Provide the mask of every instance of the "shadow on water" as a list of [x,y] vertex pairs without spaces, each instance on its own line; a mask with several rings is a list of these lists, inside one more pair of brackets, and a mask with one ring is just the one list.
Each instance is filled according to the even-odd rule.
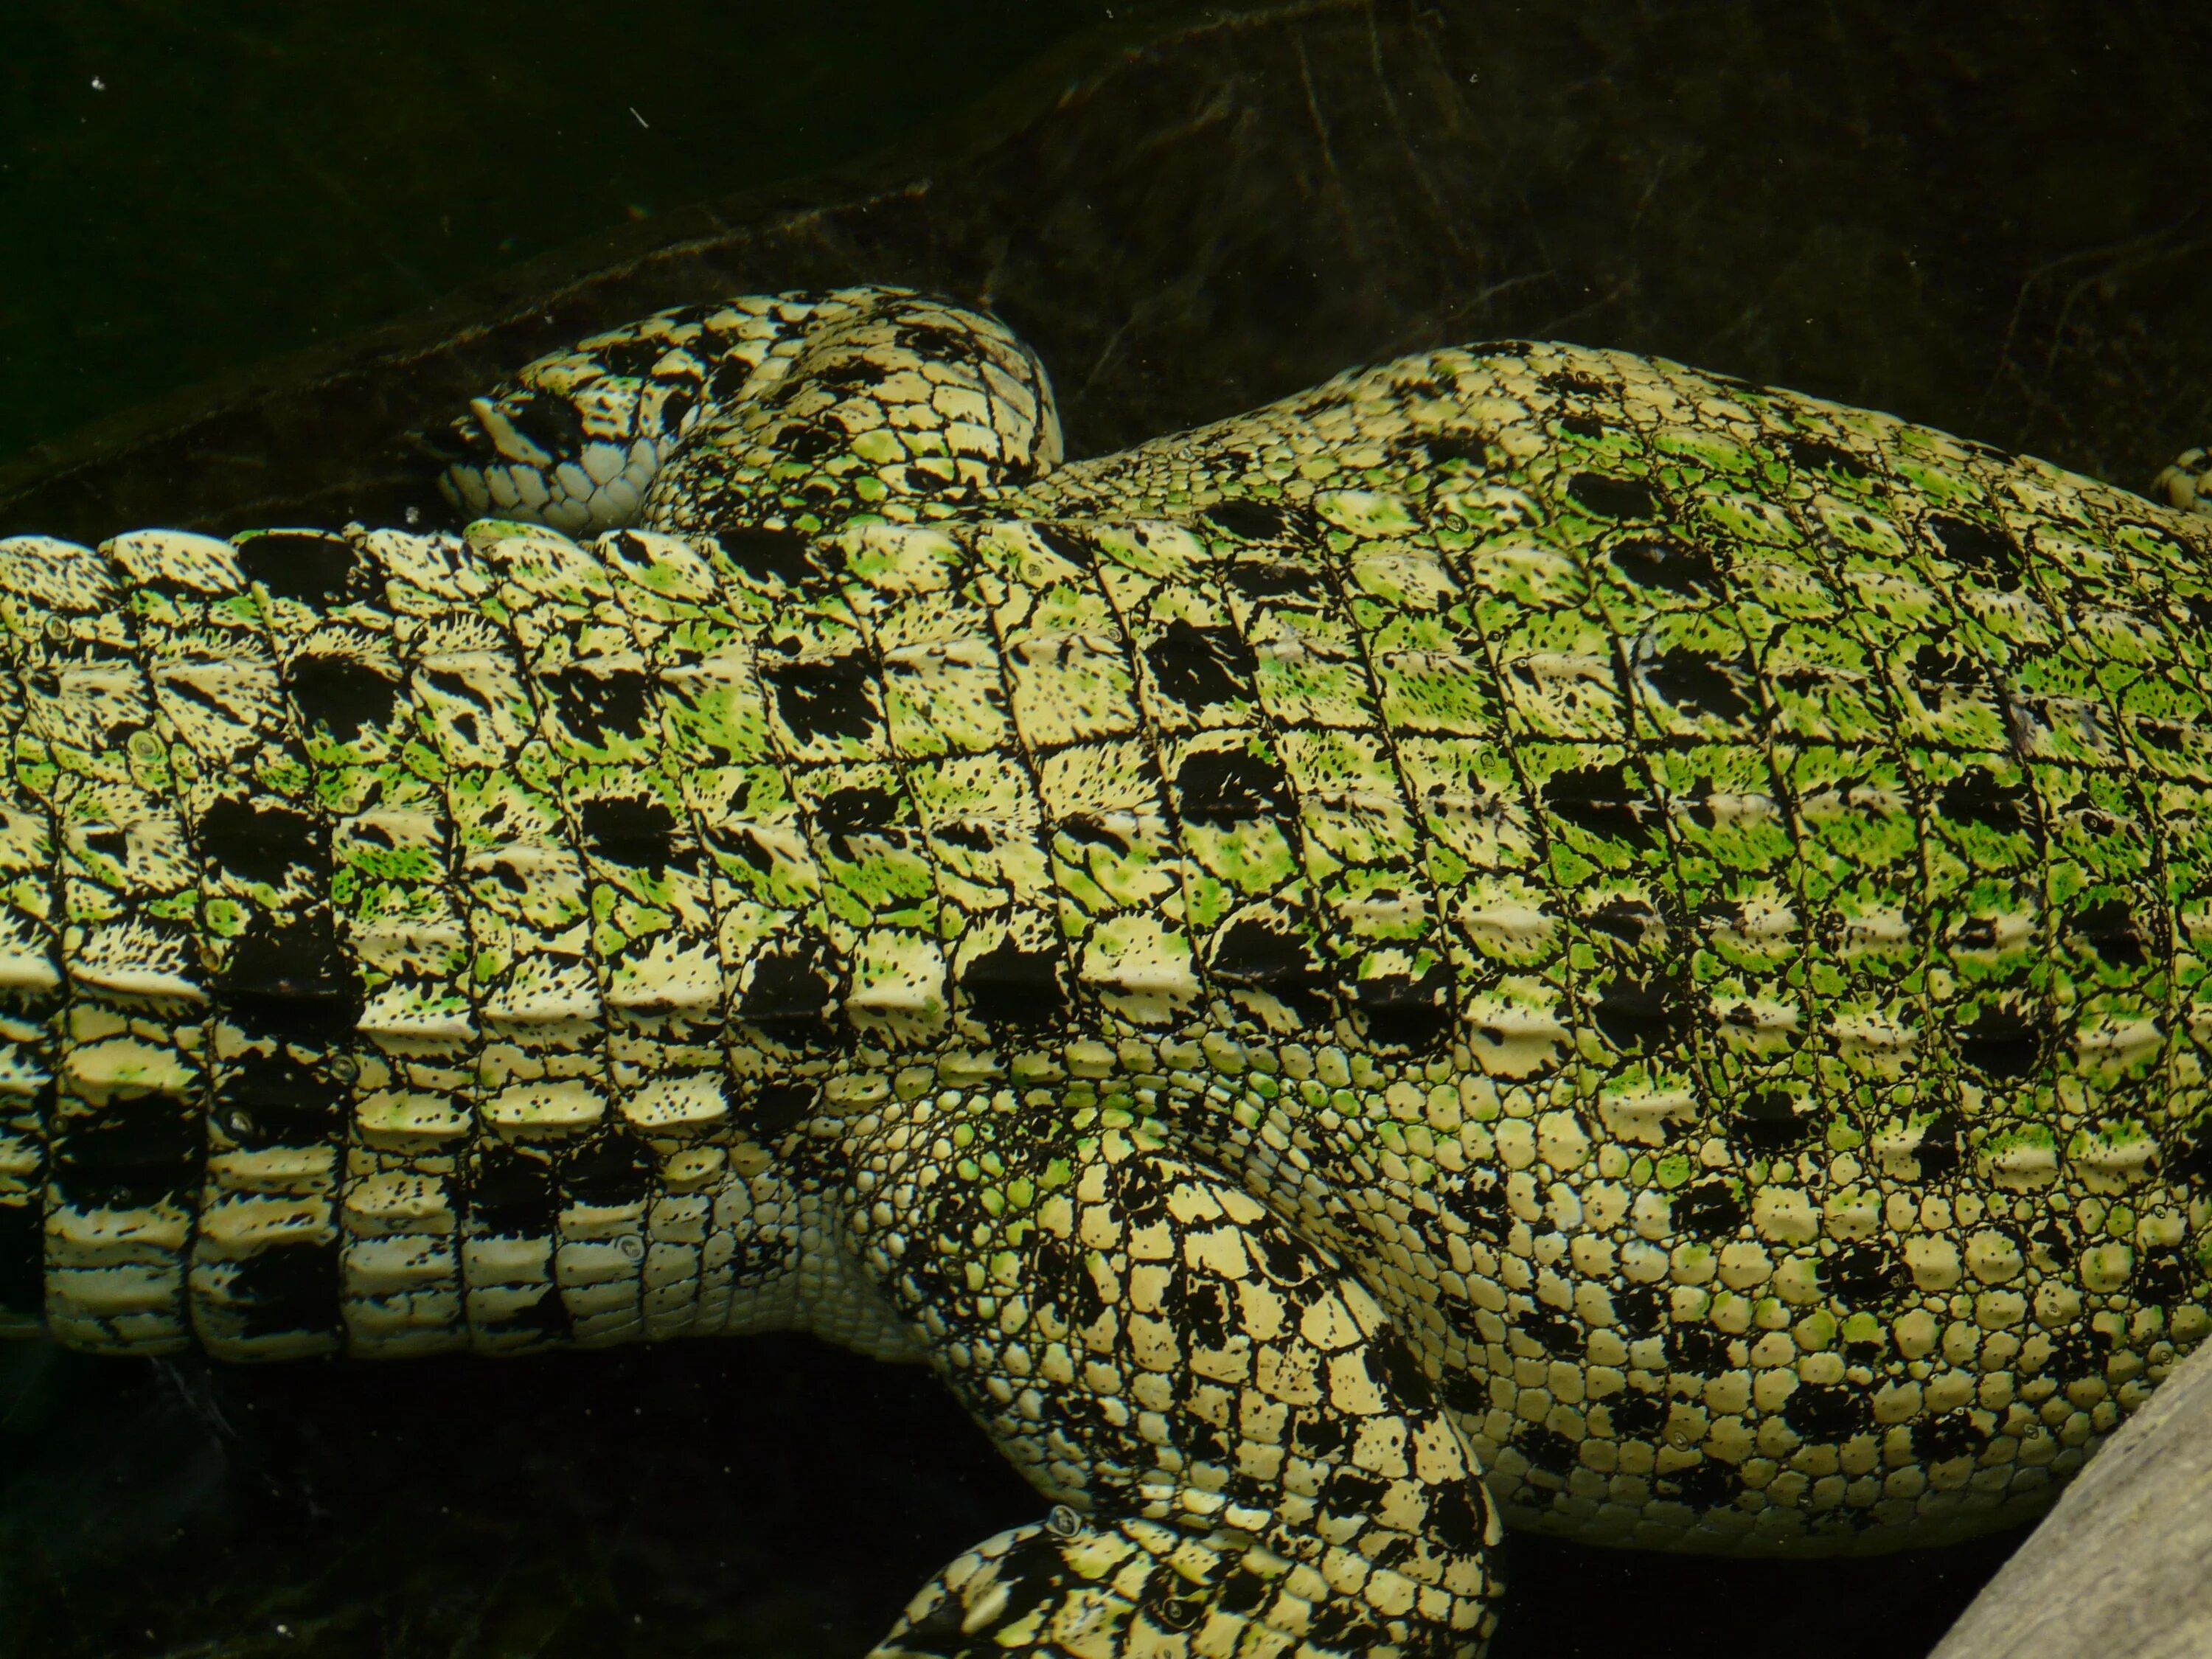
[[[801,1338],[777,1336],[528,1360],[225,1370],[191,1359],[142,1365],[15,1349],[0,1370],[11,1414],[0,1444],[0,1652],[39,1656],[310,1655],[316,1659],[712,1656],[720,1659],[850,1659],[878,1637],[914,1588],[964,1544],[1036,1516],[1041,1504],[923,1370],[872,1364]],[[1512,1597],[1495,1659],[1711,1655],[1786,1644],[1792,1659],[1923,1654],[2008,1551],[2007,1540],[1857,1562],[1723,1562],[1595,1550],[1516,1537],[1504,1557]]]

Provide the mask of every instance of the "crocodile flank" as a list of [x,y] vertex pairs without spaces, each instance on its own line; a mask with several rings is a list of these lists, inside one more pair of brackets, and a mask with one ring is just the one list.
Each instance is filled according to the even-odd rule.
[[883,1357],[927,1359],[1053,1510],[958,1559],[915,1598],[884,1655],[1475,1653],[1492,1620],[1499,1522],[1603,1543],[1801,1554],[1936,1542],[2030,1516],[2204,1333],[2212,1034],[2212,520],[1908,422],[1626,354],[1522,342],[1426,352],[1115,457],[1065,464],[1043,369],[995,319],[901,290],[862,289],[672,311],[531,367],[453,428],[447,489],[480,518],[463,533],[299,530],[0,544],[0,1316],[97,1351],[395,1356],[805,1328]]

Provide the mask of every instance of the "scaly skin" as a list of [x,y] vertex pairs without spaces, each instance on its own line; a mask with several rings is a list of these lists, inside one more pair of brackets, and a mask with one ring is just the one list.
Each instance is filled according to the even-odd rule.
[[1894,420],[1619,354],[1520,343],[1424,354],[1130,453],[1063,467],[1042,370],[990,319],[896,291],[862,289],[666,314],[534,367],[456,428],[453,495],[599,537],[487,520],[459,537],[360,532],[0,543],[6,731],[0,1297],[82,1347],[229,1356],[485,1351],[799,1326],[883,1356],[927,1358],[1054,1509],[959,1559],[917,1596],[883,1654],[1439,1654],[1477,1651],[1491,1622],[1498,1519],[1589,1540],[1680,1549],[1803,1553],[1934,1542],[2026,1516],[2204,1333],[2212,906],[2212,525],[2084,479]]

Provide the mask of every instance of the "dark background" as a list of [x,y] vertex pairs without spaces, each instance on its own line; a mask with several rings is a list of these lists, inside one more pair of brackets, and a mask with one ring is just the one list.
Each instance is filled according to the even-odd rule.
[[738,189],[805,174],[896,141],[926,141],[930,128],[1059,40],[1104,20],[1095,0],[964,0],[958,7],[854,0],[813,5],[548,0],[44,0],[9,8],[0,40],[0,465],[27,447],[155,395],[419,310],[459,288],[601,231]]
[[[0,57],[0,528],[96,536],[147,521],[227,526],[439,513],[404,434],[540,350],[655,307],[751,288],[904,280],[993,302],[1044,352],[1080,453],[1235,411],[1358,362],[1453,339],[1544,335],[1649,351],[1900,413],[2139,487],[2175,451],[2212,436],[2212,239],[2196,182],[2212,142],[2212,23],[2148,0],[1978,8],[1843,0],[1814,9],[1598,0],[1571,7],[1328,0],[1218,23],[1206,9],[864,3],[830,13],[693,4],[277,4],[89,0],[10,15]],[[0,1350],[0,1656],[854,1656],[928,1571],[1039,1506],[921,1372],[872,1366],[793,1337],[515,1362],[240,1370],[93,1361],[24,1344]],[[1922,1655],[2005,1552],[2005,1541],[1865,1562],[1724,1563],[1592,1552],[1516,1539],[1500,1657],[1782,1652],[1795,1659]]]

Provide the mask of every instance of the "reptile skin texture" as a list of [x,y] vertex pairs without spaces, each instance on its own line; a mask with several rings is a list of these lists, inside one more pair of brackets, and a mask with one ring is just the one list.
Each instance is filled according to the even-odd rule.
[[530,1350],[790,1328],[934,1369],[1051,1509],[958,1558],[919,1594],[878,1654],[1110,1658],[1477,1654],[1495,1617],[1499,1527],[1665,1550],[1813,1554],[1939,1542],[2030,1516],[2206,1331],[2212,1031],[2212,521],[1921,426],[1621,353],[1521,342],[1422,353],[1124,454],[1066,465],[1043,368],[996,319],[907,291],[864,288],[672,311],[530,367],[449,434],[448,493],[478,520],[460,535],[361,529],[0,543],[0,1324],[95,1351],[246,1359]]

